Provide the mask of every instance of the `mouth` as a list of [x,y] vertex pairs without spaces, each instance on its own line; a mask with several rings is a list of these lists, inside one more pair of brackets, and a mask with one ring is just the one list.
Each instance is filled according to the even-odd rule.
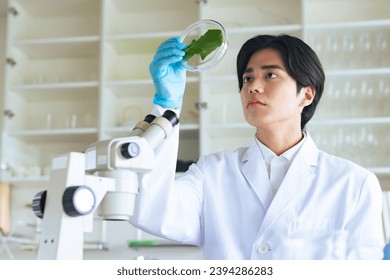
[[266,105],[265,102],[264,102],[260,100],[250,100],[247,104],[247,108],[254,106],[264,106]]

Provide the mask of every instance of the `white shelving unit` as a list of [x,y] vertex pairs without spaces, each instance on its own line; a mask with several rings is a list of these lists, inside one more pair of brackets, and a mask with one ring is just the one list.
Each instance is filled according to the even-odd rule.
[[25,205],[31,203],[31,195],[42,189],[48,181],[48,168],[54,156],[72,151],[81,151],[97,140],[127,135],[134,124],[150,111],[154,88],[147,69],[158,45],[167,38],[178,35],[188,26],[199,19],[210,18],[219,21],[226,29],[229,40],[229,48],[223,60],[214,68],[200,74],[188,73],[188,80],[181,121],[180,160],[196,160],[199,156],[223,149],[230,150],[249,144],[255,131],[246,124],[242,115],[236,74],[235,59],[240,47],[249,37],[262,33],[286,33],[296,35],[310,44],[319,54],[327,74],[326,88],[314,118],[307,127],[322,149],[346,157],[371,169],[378,174],[384,189],[390,189],[390,102],[390,6],[387,0],[368,1],[358,0],[277,0],[273,1],[257,0],[163,0],[159,1],[107,0],[9,0],[6,45],[7,64],[4,70],[4,111],[1,147],[1,164],[10,168],[1,172],[1,181],[10,182],[13,187],[13,219],[33,214]]
[[327,79],[324,95],[314,118],[309,127],[312,134],[321,148],[327,151],[352,160],[374,171],[380,179],[384,189],[389,189],[390,163],[389,159],[390,151],[390,110],[388,104],[390,100],[390,19],[389,14],[390,8],[386,1],[378,1],[374,3],[367,3],[363,1],[307,1],[305,3],[307,10],[319,12],[306,12],[306,18],[305,39],[314,49],[318,53],[326,71]]

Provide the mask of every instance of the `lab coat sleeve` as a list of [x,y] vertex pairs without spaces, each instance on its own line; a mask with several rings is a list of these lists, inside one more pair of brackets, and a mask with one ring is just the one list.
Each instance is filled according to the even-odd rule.
[[201,241],[200,227],[202,198],[202,180],[200,164],[196,166],[193,165],[187,173],[177,180],[175,180],[176,172],[176,167],[179,139],[180,123],[174,129],[171,135],[166,138],[155,150],[155,165],[152,172],[139,177],[139,192],[136,199],[134,214],[130,221],[132,225],[154,235],[173,240],[187,244],[200,245]]
[[353,212],[353,216],[345,227],[349,233],[347,256],[348,259],[383,259],[383,249],[385,245],[381,215],[382,211],[382,193],[378,179],[373,173],[369,173],[362,185],[358,200],[358,201]]

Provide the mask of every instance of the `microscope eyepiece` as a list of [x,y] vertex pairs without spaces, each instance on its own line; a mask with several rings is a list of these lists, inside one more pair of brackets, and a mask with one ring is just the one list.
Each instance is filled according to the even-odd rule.
[[154,122],[153,121],[156,117],[155,115],[149,114],[145,116],[144,121],[150,124],[150,123]]
[[170,123],[171,123],[173,127],[179,123],[179,119],[176,113],[170,110],[166,110],[162,116],[163,117],[170,121]]

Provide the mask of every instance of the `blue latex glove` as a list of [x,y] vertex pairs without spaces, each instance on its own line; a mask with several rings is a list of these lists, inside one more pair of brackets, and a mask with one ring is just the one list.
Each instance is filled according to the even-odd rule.
[[156,91],[153,102],[166,108],[177,109],[181,108],[183,101],[186,79],[186,71],[182,66],[180,62],[183,58],[185,54],[183,50],[187,45],[181,42],[177,36],[162,43],[157,50],[153,59],[149,67],[149,70],[153,80]]
[[384,260],[390,260],[390,244],[387,244],[384,249]]

